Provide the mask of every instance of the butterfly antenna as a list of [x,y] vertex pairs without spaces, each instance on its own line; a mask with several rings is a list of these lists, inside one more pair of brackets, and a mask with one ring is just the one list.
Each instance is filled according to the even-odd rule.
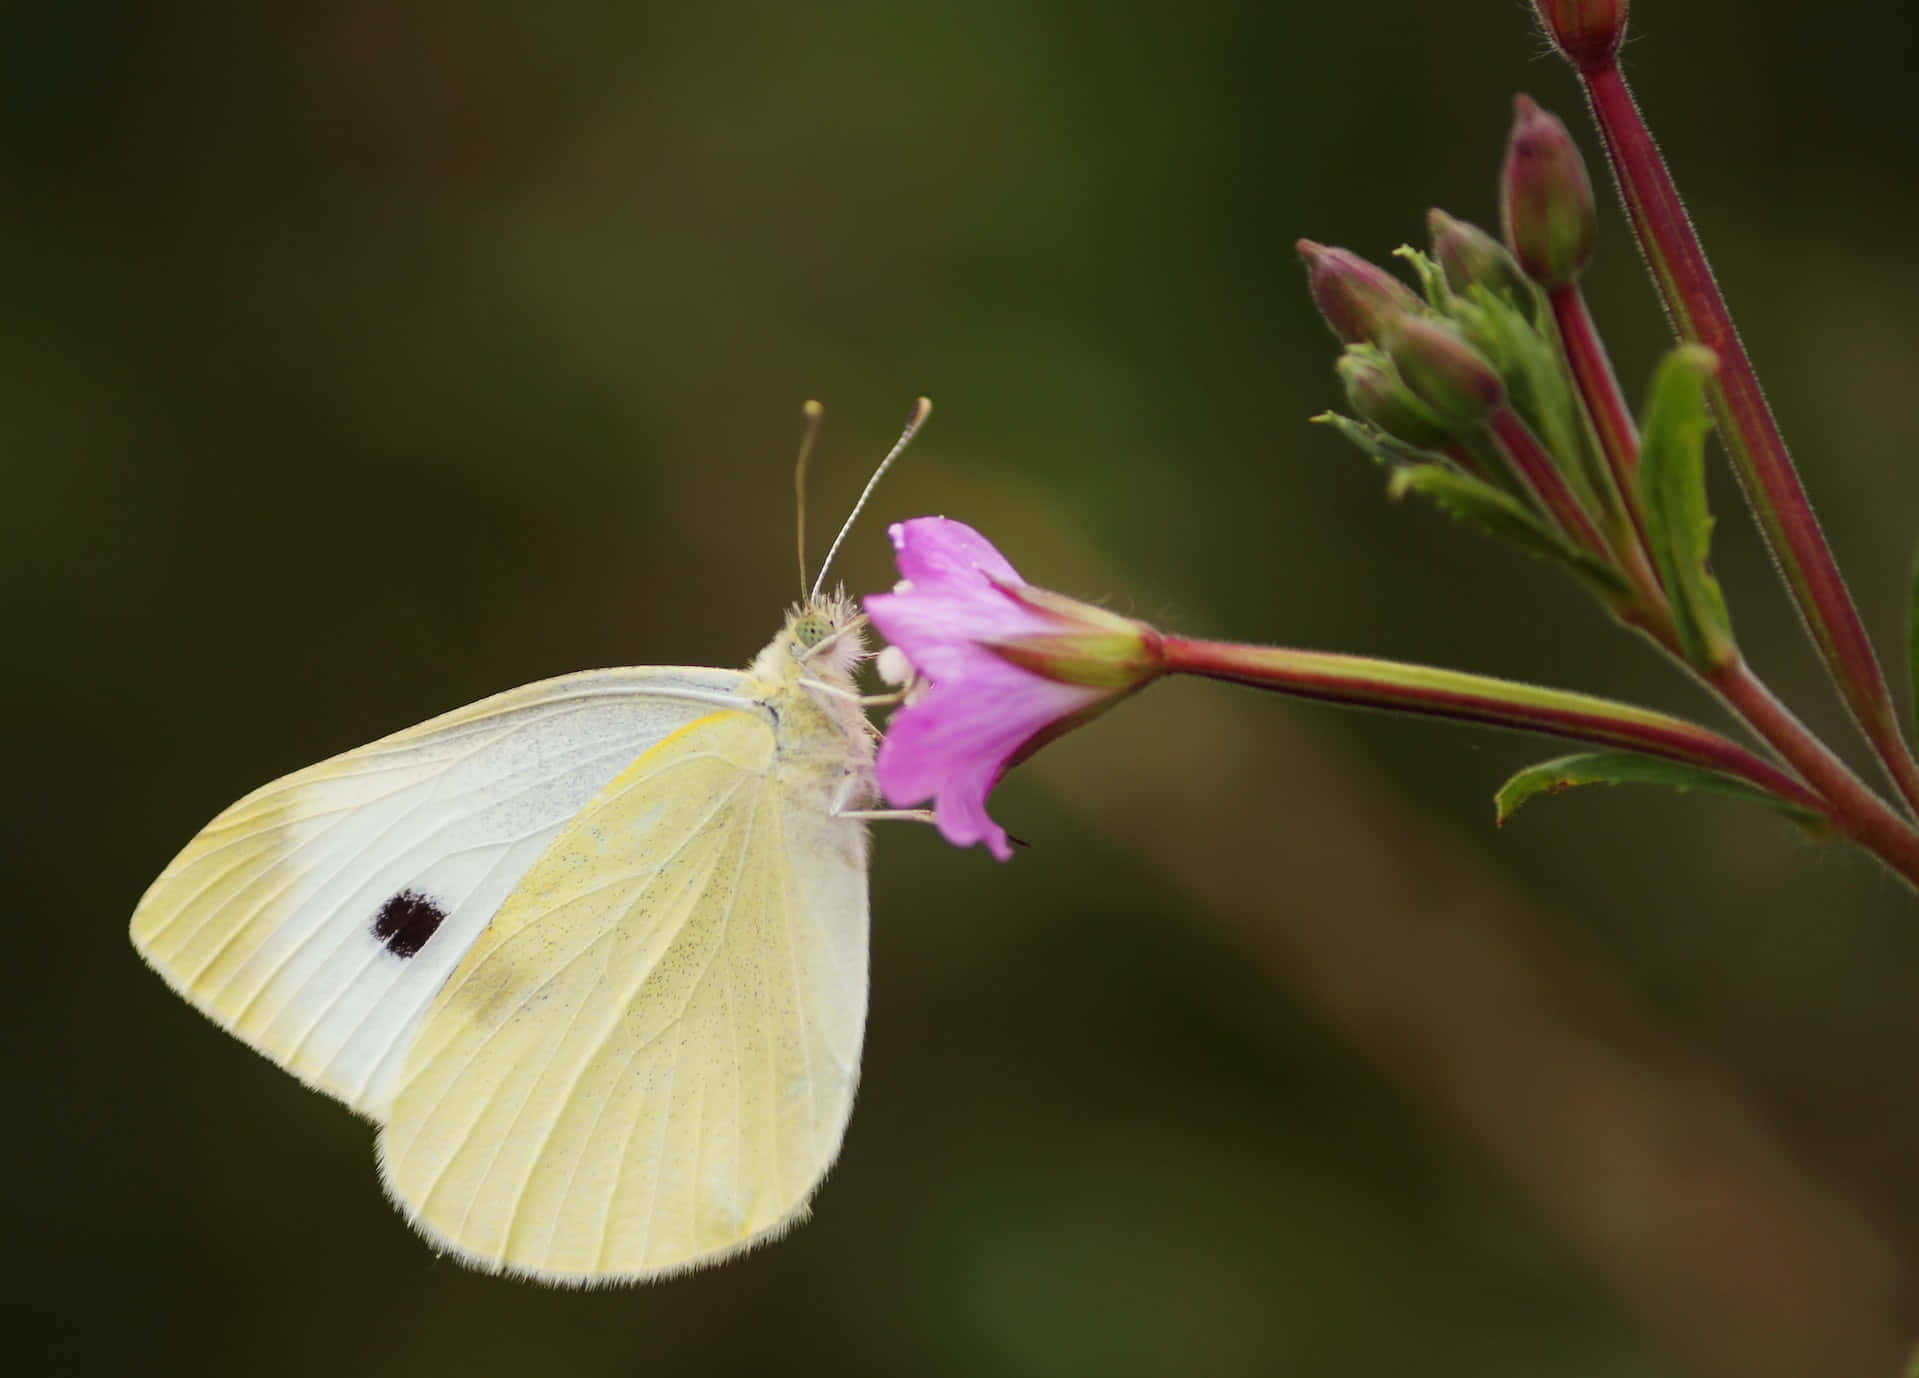
[[930,399],[921,396],[916,402],[900,437],[872,474],[831,546],[811,591],[811,599],[818,599],[829,569],[837,553],[882,477],[907,446],[932,411]]
[[804,430],[795,469],[796,508],[797,516],[797,545],[801,598],[806,598],[808,586],[805,552],[806,524],[806,480],[810,458],[823,416],[823,405],[815,399],[803,403]]

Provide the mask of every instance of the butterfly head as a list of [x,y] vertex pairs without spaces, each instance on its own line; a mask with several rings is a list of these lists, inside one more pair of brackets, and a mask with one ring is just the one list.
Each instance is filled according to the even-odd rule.
[[782,633],[767,650],[781,661],[796,668],[805,677],[833,680],[849,679],[855,666],[869,654],[864,635],[866,619],[857,602],[840,588],[824,595],[812,597],[789,611]]

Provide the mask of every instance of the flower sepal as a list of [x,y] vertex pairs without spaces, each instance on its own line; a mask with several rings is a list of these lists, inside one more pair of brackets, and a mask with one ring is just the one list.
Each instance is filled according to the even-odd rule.
[[1057,619],[1064,626],[1085,628],[1093,634],[1105,633],[1122,635],[1150,629],[1130,618],[1051,590],[1029,584],[1015,577],[1009,578],[989,568],[980,567],[977,572],[988,583],[1011,600],[1033,611]]
[[1163,663],[1159,632],[1134,622],[1131,632],[1038,634],[984,642],[985,647],[1009,663],[1056,682],[1103,689],[1125,691],[1143,686],[1162,673]]
[[1006,661],[1055,682],[1105,689],[1130,690],[1149,681],[1160,673],[1160,633],[1148,625],[1096,605],[983,568],[977,572],[1009,600],[1058,623],[1058,630],[1026,633],[998,639],[983,639],[980,644]]
[[1626,28],[1628,0],[1534,0],[1535,8],[1555,46],[1583,72],[1613,65]]

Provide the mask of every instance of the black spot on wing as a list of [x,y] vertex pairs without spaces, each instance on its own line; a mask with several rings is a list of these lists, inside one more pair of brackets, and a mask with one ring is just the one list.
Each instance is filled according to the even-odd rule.
[[387,901],[376,916],[372,928],[373,935],[396,957],[407,959],[417,954],[433,936],[446,916],[446,912],[430,897],[410,889],[401,892]]

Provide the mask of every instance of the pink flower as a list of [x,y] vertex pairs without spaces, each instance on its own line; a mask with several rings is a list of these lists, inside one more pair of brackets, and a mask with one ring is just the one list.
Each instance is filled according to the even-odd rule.
[[1027,584],[989,541],[962,523],[929,516],[889,527],[902,580],[893,593],[867,596],[864,609],[909,665],[915,684],[889,722],[877,759],[877,779],[888,801],[898,808],[933,799],[936,822],[945,839],[960,847],[982,842],[1001,861],[1012,855],[1006,832],[986,815],[985,797],[1007,768],[1159,674],[1159,635],[1144,624]]

